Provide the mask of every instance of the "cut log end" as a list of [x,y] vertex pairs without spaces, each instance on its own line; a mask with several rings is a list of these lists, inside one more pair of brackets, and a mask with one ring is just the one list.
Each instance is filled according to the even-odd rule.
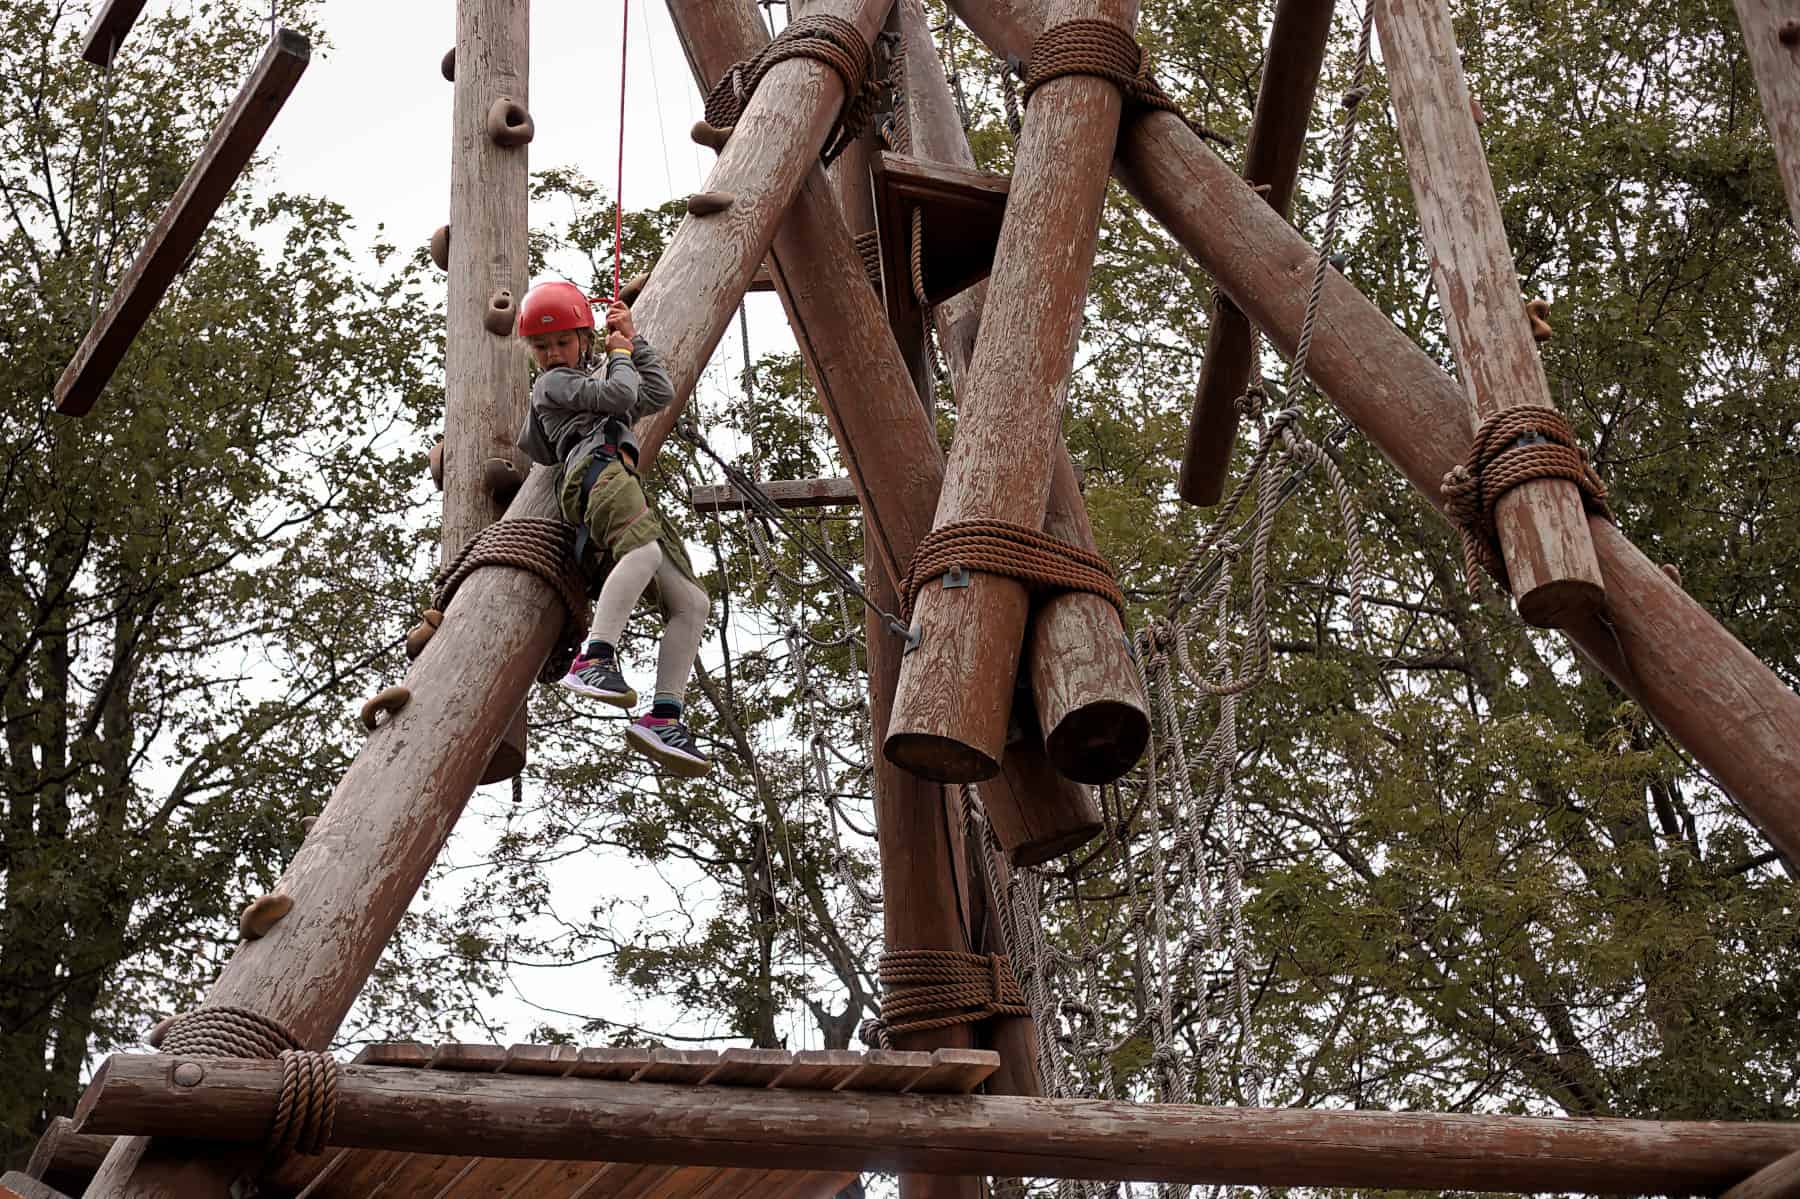
[[928,733],[895,732],[885,741],[884,752],[889,761],[919,777],[939,783],[980,782],[994,777],[1000,773],[1000,762],[978,749],[952,738]]
[[1078,782],[1095,785],[1113,782],[1128,773],[1141,758],[1149,741],[1150,727],[1148,715],[1141,707],[1115,700],[1107,700],[1072,710],[1046,736],[1045,745],[1047,752],[1061,774]]
[[1040,840],[1023,842],[1007,851],[1008,860],[1018,869],[1043,865],[1074,852],[1090,842],[1104,831],[1104,823],[1096,820],[1066,829],[1055,836]]
[[1605,606],[1605,592],[1603,587],[1578,579],[1556,579],[1516,596],[1518,614],[1526,623],[1538,628],[1555,629],[1568,627]]

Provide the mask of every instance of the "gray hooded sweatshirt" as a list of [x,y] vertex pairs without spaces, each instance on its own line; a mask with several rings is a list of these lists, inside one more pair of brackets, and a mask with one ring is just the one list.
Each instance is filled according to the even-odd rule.
[[592,375],[570,367],[555,367],[543,372],[534,384],[525,425],[516,443],[536,462],[546,465],[559,465],[573,460],[601,443],[629,447],[635,460],[639,446],[630,426],[639,418],[670,406],[676,395],[659,353],[641,334],[634,339],[631,354],[607,353],[603,374]]

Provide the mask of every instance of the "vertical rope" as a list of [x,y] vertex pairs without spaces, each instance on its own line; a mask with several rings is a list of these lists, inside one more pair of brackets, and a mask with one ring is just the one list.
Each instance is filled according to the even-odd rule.
[[621,289],[622,264],[623,198],[623,184],[625,153],[627,74],[629,43],[629,0],[623,0],[622,8],[621,58],[617,180],[615,194],[615,282],[613,297],[617,300]]

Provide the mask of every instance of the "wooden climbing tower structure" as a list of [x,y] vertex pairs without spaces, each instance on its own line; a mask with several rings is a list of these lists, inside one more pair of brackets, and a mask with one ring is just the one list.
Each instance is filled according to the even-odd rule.
[[[390,1045],[341,1064],[324,1053],[478,783],[517,776],[525,761],[524,705],[533,681],[586,615],[551,477],[513,449],[526,391],[510,334],[526,280],[529,0],[457,0],[452,196],[432,251],[449,275],[448,427],[433,464],[445,497],[444,560],[454,567],[418,631],[405,686],[365,713],[372,734],[199,1009],[169,1022],[157,1054],[115,1056],[101,1069],[74,1119],[47,1134],[28,1176],[8,1175],[0,1195],[183,1199],[235,1196],[830,1196],[863,1170],[899,1170],[908,1197],[981,1196],[986,1175],[1280,1185],[1800,1195],[1800,1126],[1155,1107],[1039,1095],[1034,1031],[970,883],[957,796],[973,785],[1010,860],[1042,863],[1083,845],[1101,826],[1091,788],[1121,778],[1144,752],[1151,724],[1118,593],[1090,526],[1060,424],[1109,174],[1117,177],[1217,282],[1215,314],[1181,481],[1187,500],[1218,500],[1258,336],[1295,358],[1343,416],[1465,531],[1470,560],[1507,582],[1526,620],[1559,630],[1714,774],[1785,855],[1800,856],[1800,699],[1621,534],[1554,408],[1534,348],[1443,0],[1370,0],[1363,37],[1378,36],[1462,382],[1450,379],[1285,220],[1333,6],[1328,0],[1281,0],[1243,179],[1228,168],[1153,83],[1136,44],[1137,0],[950,0],[959,18],[995,52],[1020,64],[1026,102],[1010,179],[976,170],[918,0],[813,0],[772,43],[752,0],[667,0],[708,111],[694,138],[719,154],[707,184],[634,301],[637,324],[663,351],[680,402],[638,428],[648,470],[745,292],[762,281],[779,293],[849,477],[712,490],[696,504],[857,504],[864,520],[876,793],[885,906],[884,1047],[863,1054]],[[305,42],[280,31],[56,389],[60,412],[87,412],[305,66]],[[1791,0],[1736,0],[1796,217],[1800,221],[1800,12]],[[960,420],[947,457],[934,436],[931,341],[942,348]],[[106,0],[88,40],[90,59],[108,63],[143,2]]]

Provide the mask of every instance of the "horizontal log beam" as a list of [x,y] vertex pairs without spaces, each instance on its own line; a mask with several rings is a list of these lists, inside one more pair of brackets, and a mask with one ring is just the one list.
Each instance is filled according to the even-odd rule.
[[[852,480],[846,477],[794,480],[778,480],[760,484],[762,492],[780,507],[786,509],[802,509],[857,505],[860,501]],[[743,510],[750,507],[748,499],[735,485],[725,484],[692,487],[689,494],[690,502],[697,512],[708,513]]]
[[[582,1079],[406,1070],[350,1065],[341,1072],[332,1142],[339,1146],[479,1156],[781,1168],[803,1160],[809,1168],[1219,1184],[1617,1193],[1715,1194],[1800,1149],[1800,1124],[1583,1120],[1384,1112],[1145,1106],[1109,1101],[685,1087]],[[116,1055],[103,1064],[76,1111],[80,1131],[181,1136],[202,1128],[219,1141],[260,1142],[266,1136],[282,1084],[280,1062]]]
[[310,44],[303,35],[284,29],[277,33],[149,236],[136,260],[120,281],[108,305],[84,339],[54,389],[56,409],[64,415],[81,416],[90,411],[134,341],[177,276],[182,272],[215,215],[246,167],[310,61]]
[[145,6],[146,0],[105,0],[96,14],[85,37],[81,53],[83,59],[97,66],[108,67],[114,59],[118,49]]

